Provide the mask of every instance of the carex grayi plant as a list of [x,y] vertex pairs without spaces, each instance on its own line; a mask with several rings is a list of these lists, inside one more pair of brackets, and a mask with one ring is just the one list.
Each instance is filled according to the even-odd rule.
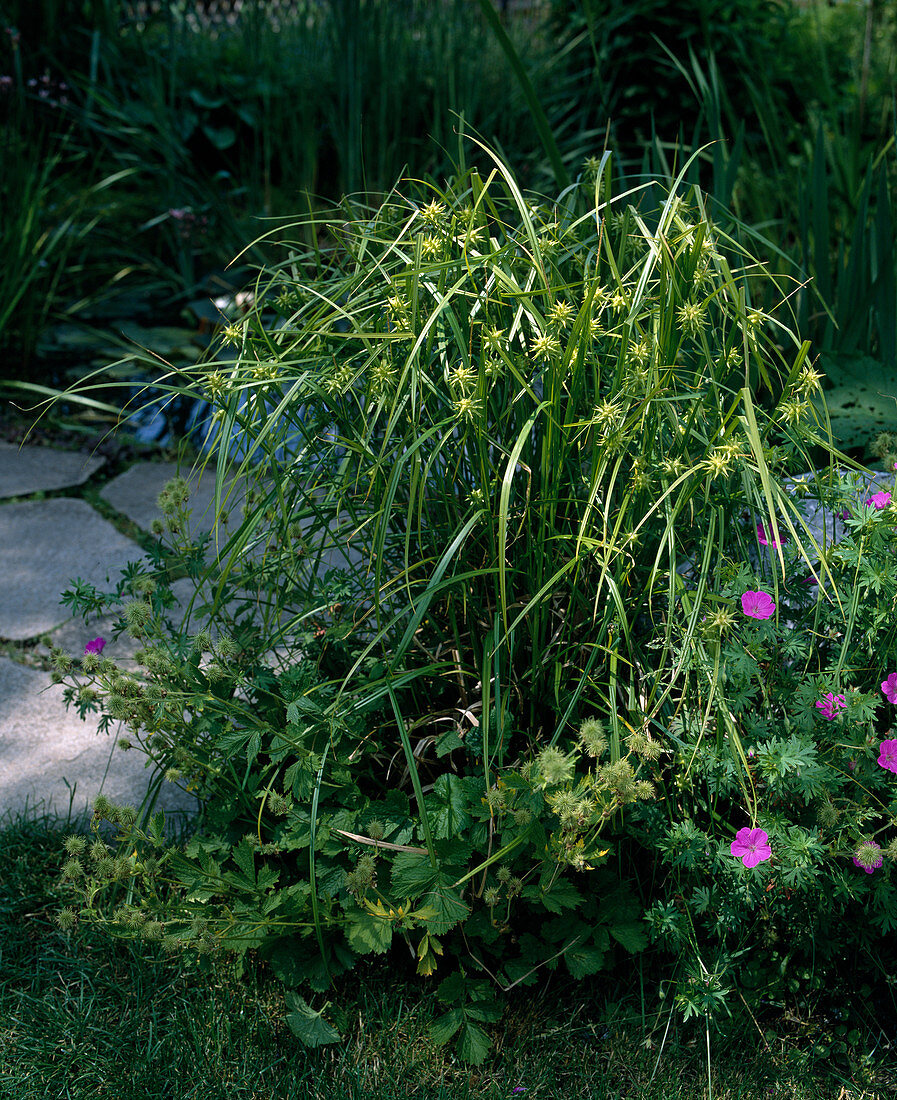
[[[291,256],[259,286],[262,308],[230,334],[240,350],[236,366],[210,368],[200,383],[215,397],[227,438],[234,424],[247,444],[242,473],[269,480],[268,499],[284,522],[352,520],[357,621],[391,677],[403,675],[402,695],[416,720],[437,704],[477,708],[486,778],[492,757],[557,742],[583,707],[596,706],[611,718],[618,753],[618,704],[655,698],[676,666],[671,651],[652,649],[685,588],[684,571],[700,577],[708,562],[744,535],[737,518],[747,508],[775,530],[801,522],[776,483],[789,463],[808,468],[807,446],[824,442],[807,399],[818,383],[803,345],[773,318],[751,307],[752,263],[708,217],[698,192],[682,195],[675,183],[658,209],[640,210],[638,190],[617,199],[603,193],[592,165],[592,186],[570,188],[552,203],[521,195],[508,168],[497,159],[493,172],[409,199],[394,196],[375,211],[346,206],[342,217],[318,228],[329,247]],[[688,606],[695,623],[704,612],[700,584]],[[340,691],[353,692],[352,668]],[[231,559],[247,547],[238,538]]]
[[[264,948],[284,981],[320,989],[356,957],[405,940],[424,975],[453,955],[507,989],[560,962],[577,978],[606,966],[612,942],[634,952],[646,943],[637,904],[614,863],[614,837],[627,805],[661,796],[666,737],[690,674],[685,661],[717,608],[714,572],[725,555],[748,555],[757,522],[809,564],[821,555],[781,480],[826,441],[810,397],[819,383],[807,349],[777,318],[750,304],[757,265],[707,213],[700,192],[681,183],[613,195],[609,159],[589,160],[582,177],[551,200],[522,193],[509,166],[482,146],[493,168],[464,173],[442,188],[407,180],[376,206],[350,202],[295,227],[302,240],[258,276],[252,309],[225,329],[217,356],[179,380],[156,381],[166,400],[186,391],[208,402],[200,440],[217,472],[216,535],[190,542],[183,483],[166,492],[156,584],[127,576],[112,601],[128,599],[123,625],[142,639],[146,685],[95,659],[85,669],[101,686],[89,702],[114,700],[116,714],[172,781],[188,783],[204,801],[200,830],[186,850],[162,856],[174,895],[161,895],[156,878],[142,896],[166,942]],[[485,1056],[479,1025],[495,1014],[465,982],[451,979],[439,1039],[457,1034],[468,1055]],[[197,582],[190,629],[164,630],[173,561]],[[742,748],[719,693],[705,715],[710,737],[725,737],[747,802],[751,797]],[[142,836],[154,851],[163,843],[157,818]],[[601,886],[579,893],[579,875],[601,875]],[[444,938],[461,926],[466,934],[446,953]],[[136,823],[111,815],[133,843]],[[97,891],[89,884],[85,914],[96,914]],[[536,936],[533,915],[556,914]]]

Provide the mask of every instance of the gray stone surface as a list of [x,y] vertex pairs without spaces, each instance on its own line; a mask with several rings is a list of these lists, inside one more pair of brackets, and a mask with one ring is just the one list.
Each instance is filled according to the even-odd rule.
[[[124,634],[114,641],[111,632],[117,616],[92,617],[86,624],[58,602],[62,593],[77,576],[105,591],[113,589],[127,562],[144,560],[140,546],[120,534],[83,500],[61,499],[0,505],[0,640],[21,641],[45,634],[74,657],[81,657],[86,641],[101,635],[108,643],[103,653],[127,669],[138,671],[132,656],[141,644]],[[53,685],[49,674],[0,657],[0,815],[50,812],[65,816],[73,789],[72,814],[82,815],[101,791],[114,801],[140,805],[152,775],[139,748],[125,753],[116,746],[117,734],[97,735],[95,715],[83,722],[62,704],[63,686]],[[148,531],[159,513],[157,495],[179,469],[173,464],[141,463],[109,484],[103,494],[108,503]],[[333,565],[358,564],[364,557],[352,526],[345,520],[340,531],[332,530],[318,567],[322,571]],[[213,530],[214,471],[193,476],[191,531]],[[187,813],[196,808],[195,799],[171,784],[163,784],[163,809]],[[179,602],[169,615],[176,624],[182,621],[195,585],[185,578],[172,585]],[[233,517],[230,529],[240,526],[243,495],[242,491],[227,503]],[[271,658],[275,664],[296,659],[288,638]],[[191,633],[207,623],[196,609],[184,628]],[[46,456],[66,463],[66,454],[45,449]],[[254,557],[265,553],[262,545],[252,552]]]
[[[140,667],[133,657],[145,644],[124,632],[115,637],[114,630],[120,616],[114,613],[90,616],[86,622],[79,616],[72,616],[49,633],[49,644],[40,644],[35,651],[38,656],[49,659],[51,646],[59,647],[72,657],[80,658],[88,641],[101,637],[107,642],[101,653],[128,672],[140,672]],[[209,584],[203,585],[194,601],[197,583],[189,578],[181,578],[170,586],[177,602],[166,614],[176,629],[188,634],[193,634],[204,628],[208,628],[214,640],[220,633],[216,622],[210,622],[201,612],[204,600],[211,602],[214,592]],[[238,596],[225,605],[225,613],[236,614],[242,606],[242,599]]]
[[[797,501],[797,507],[819,549],[827,548],[842,539],[847,530],[841,515],[823,506],[816,495],[814,487],[818,476],[825,476],[813,470],[785,480],[784,484],[789,493]],[[869,471],[865,476],[857,476],[852,510],[862,507],[866,499],[880,491],[894,492],[894,472]],[[838,471],[841,477],[850,479],[851,471],[844,469]],[[799,536],[804,540],[806,535],[802,528],[796,525]]]
[[69,612],[60,602],[60,596],[74,578],[79,577],[102,589],[113,587],[127,562],[142,560],[142,552],[136,544],[119,533],[84,501],[73,499],[56,499],[47,501],[30,501],[0,506],[0,639],[24,640],[51,630],[69,618]]
[[[52,645],[60,648],[73,657],[82,657],[85,643],[101,636],[106,643],[101,655],[114,661],[122,667],[131,670],[137,667],[132,657],[140,647],[140,643],[126,634],[122,634],[114,640],[112,630],[118,619],[118,615],[105,615],[90,616],[86,624],[81,617],[71,617],[49,634]],[[37,652],[43,655],[49,655],[49,647],[40,647]]]
[[[63,686],[53,685],[49,674],[19,665],[6,658],[0,658],[0,817],[49,813],[66,817],[71,802],[72,817],[86,815],[97,794],[103,793],[114,802],[140,806],[154,772],[144,767],[146,757],[137,748],[124,752],[117,745],[117,733],[97,734],[97,716],[89,716],[83,723],[74,709],[67,711],[62,700]],[[157,808],[164,808],[176,820],[196,811],[196,799],[171,783],[163,783]]]
[[[101,493],[102,498],[144,530],[149,531],[154,519],[163,518],[157,504],[157,498],[167,482],[178,476],[184,477],[192,487],[188,507],[190,511],[190,528],[193,533],[211,531],[214,525],[214,501],[215,473],[213,467],[208,467],[200,473],[189,469],[181,469],[175,463],[138,463],[109,483]],[[242,496],[235,494],[226,502],[235,522],[231,526],[239,526]]]
[[0,498],[25,495],[40,491],[55,490],[82,484],[105,463],[105,459],[101,457],[89,457],[77,452],[64,452],[45,447],[29,446],[19,447],[14,444],[0,442]]

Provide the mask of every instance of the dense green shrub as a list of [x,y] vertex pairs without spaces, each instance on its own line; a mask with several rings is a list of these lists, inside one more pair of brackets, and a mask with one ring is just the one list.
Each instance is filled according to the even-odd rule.
[[640,166],[645,148],[657,134],[663,142],[693,143],[702,103],[695,93],[696,81],[716,67],[725,103],[755,131],[766,122],[755,114],[757,92],[767,108],[796,110],[799,105],[791,101],[790,50],[791,5],[773,0],[673,0],[554,0],[551,19],[556,34],[567,44],[566,66],[580,88],[573,109],[583,129],[602,132],[609,123],[614,146]]
[[[192,383],[209,401],[208,443],[217,454],[220,513],[230,513],[227,537],[190,539],[187,483],[178,480],[164,492],[155,566],[132,569],[108,598],[77,584],[69,599],[83,611],[122,604],[122,628],[141,641],[138,676],[91,652],[77,665],[56,654],[71,702],[121,724],[166,780],[185,784],[203,800],[198,832],[183,850],[166,846],[160,816],[98,802],[94,815],[120,827],[123,849],[74,841],[65,870],[74,897],[61,921],[107,920],[115,933],[159,939],[172,948],[258,950],[289,988],[321,991],[358,957],[404,943],[420,975],[440,974],[447,1011],[434,1032],[475,1062],[486,1055],[485,1024],[501,1011],[492,994],[561,966],[580,979],[645,946],[649,927],[700,972],[711,949],[722,973],[762,919],[786,920],[795,893],[808,926],[873,891],[881,928],[890,922],[889,872],[851,880],[842,860],[886,826],[887,775],[868,758],[876,685],[893,653],[893,630],[866,652],[888,609],[880,563],[890,552],[889,512],[859,508],[852,538],[836,549],[815,542],[783,480],[826,451],[824,421],[811,401],[820,378],[783,322],[750,306],[754,264],[707,215],[700,193],[653,188],[611,197],[603,164],[552,203],[524,194],[499,159],[486,179],[472,171],[442,191],[413,188],[372,209],[349,203],[316,229],[320,248],[295,250],[259,278],[255,309],[224,333],[236,357],[195,368]],[[748,872],[726,849],[737,829],[763,825],[774,857]],[[849,735],[836,723],[812,735],[815,696],[849,690]],[[308,1042],[328,1041],[337,1033],[294,991],[290,1024]],[[170,582],[185,571],[196,583],[191,625],[172,626]],[[689,969],[681,983],[683,1011],[709,1014],[727,986],[700,1000]],[[789,538],[787,554],[763,560],[764,545]],[[839,821],[818,827],[807,816],[830,806]],[[841,647],[806,639],[842,629]],[[748,620],[776,604],[779,624]],[[765,891],[770,865],[782,891]],[[800,586],[812,567],[819,587]]]

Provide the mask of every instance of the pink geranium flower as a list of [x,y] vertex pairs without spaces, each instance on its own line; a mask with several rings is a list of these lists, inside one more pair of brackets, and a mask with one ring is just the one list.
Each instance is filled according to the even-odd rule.
[[93,640],[86,643],[84,650],[84,654],[100,654],[105,646],[106,642],[102,637],[98,637]]
[[885,681],[881,683],[881,689],[890,703],[897,704],[897,672],[890,674]]
[[821,716],[830,721],[833,720],[837,712],[846,707],[846,699],[844,694],[835,695],[832,693],[827,693],[823,698],[815,703],[815,707],[821,710]]
[[741,597],[742,610],[746,616],[761,619],[768,619],[774,614],[776,604],[766,592],[748,590]]
[[768,835],[763,829],[750,829],[746,827],[737,831],[735,840],[731,843],[730,850],[733,856],[741,859],[745,867],[752,868],[761,862],[771,858],[771,849],[768,842]]
[[882,510],[888,506],[891,502],[891,493],[885,491],[881,491],[864,501],[867,506],[873,506],[877,510]]
[[881,742],[880,747],[880,754],[877,761],[880,766],[890,771],[897,773],[897,739],[888,739]]
[[787,536],[783,536],[782,543],[778,543],[771,534],[768,536],[762,523],[757,523],[757,535],[760,545],[776,548],[783,544],[787,541]]

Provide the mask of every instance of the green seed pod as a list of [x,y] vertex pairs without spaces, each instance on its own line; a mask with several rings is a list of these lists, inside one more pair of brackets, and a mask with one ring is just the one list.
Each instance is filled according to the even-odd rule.
[[118,881],[130,878],[132,867],[129,859],[124,856],[119,856],[113,860],[113,878]]
[[97,877],[104,880],[111,880],[115,874],[115,862],[109,854],[97,860],[96,873]]
[[573,780],[574,762],[572,758],[555,747],[549,747],[542,750],[536,758],[537,766],[545,786],[553,786]]
[[240,648],[234,639],[226,635],[222,635],[218,640],[215,646],[215,653],[221,662],[226,663],[235,659],[239,654]]
[[593,758],[598,759],[603,755],[607,748],[607,742],[603,724],[598,718],[588,718],[583,721],[580,727],[579,736],[580,743],[584,751]]
[[83,836],[73,835],[66,838],[64,842],[64,849],[69,856],[79,858],[83,856],[86,850],[87,842]]
[[93,815],[98,818],[103,819],[109,819],[115,808],[112,802],[105,795],[98,795],[95,800],[93,806]]
[[123,612],[128,629],[132,635],[143,633],[147,625],[151,622],[153,615],[151,604],[144,600],[134,600],[125,605]]
[[105,705],[107,711],[112,718],[122,721],[126,721],[132,716],[133,710],[133,705],[131,701],[118,694],[112,694],[107,697]]
[[77,922],[77,914],[70,908],[64,908],[55,915],[54,920],[61,931],[66,932],[71,931],[75,926]]
[[63,877],[72,881],[83,878],[85,874],[84,868],[80,861],[74,858],[66,861],[62,869]]

